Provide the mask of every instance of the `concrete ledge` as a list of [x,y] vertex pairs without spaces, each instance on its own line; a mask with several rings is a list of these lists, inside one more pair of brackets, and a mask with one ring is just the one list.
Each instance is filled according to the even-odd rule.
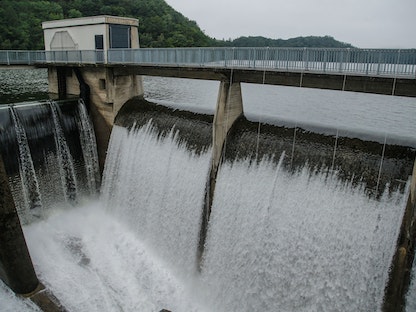
[[47,312],[65,312],[67,311],[62,305],[56,297],[48,290],[47,290],[43,284],[39,283],[38,287],[32,292],[28,294],[23,295],[24,298],[28,298],[38,306],[42,311]]
[[8,287],[10,287],[14,292],[19,294],[31,292],[38,286],[38,280],[35,273],[26,243],[9,185],[8,180],[1,155],[0,156],[0,277]]
[[329,73],[273,70],[245,69],[238,69],[210,67],[161,66],[146,65],[113,65],[115,75],[141,75],[210,80],[229,81],[232,74],[233,78],[233,82],[265,84],[324,89],[359,92],[412,97],[416,97],[416,79],[386,77],[382,76],[366,76],[362,75]]

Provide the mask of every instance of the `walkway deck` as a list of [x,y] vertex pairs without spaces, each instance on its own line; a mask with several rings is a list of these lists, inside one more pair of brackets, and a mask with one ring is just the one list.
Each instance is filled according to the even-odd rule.
[[114,49],[106,51],[96,50],[46,51],[0,51],[0,65],[32,65],[40,67],[57,66],[103,66],[113,68],[118,75],[129,73],[158,76],[216,80],[222,81],[232,79],[236,82],[258,83],[339,90],[398,95],[416,97],[416,49],[398,50],[358,49],[289,48],[162,48],[160,49]]

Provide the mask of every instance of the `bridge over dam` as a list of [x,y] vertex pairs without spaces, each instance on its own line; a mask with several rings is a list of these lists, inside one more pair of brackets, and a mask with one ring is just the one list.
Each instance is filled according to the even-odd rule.
[[114,69],[115,75],[119,76],[131,74],[170,77],[228,81],[233,75],[233,82],[240,82],[350,91],[416,97],[416,50],[370,49],[293,48],[163,48],[153,49],[110,49],[106,51],[94,50],[38,51],[0,51],[0,65],[13,66],[29,65],[43,67],[105,67]]
[[[227,106],[227,112],[236,116],[226,119],[231,123],[243,110],[241,90],[241,83],[250,83],[359,92],[399,96],[416,97],[416,49],[341,49],[319,48],[267,48],[184,48],[84,50],[0,51],[0,66],[32,66],[48,68],[49,92],[63,98],[69,95],[78,95],[87,88],[91,91],[86,102],[92,101],[99,114],[95,114],[95,123],[101,124],[98,131],[101,160],[103,164],[109,130],[117,113],[124,103],[134,96],[143,96],[143,88],[140,76],[151,76],[213,80],[220,81],[218,104]],[[225,103],[229,101],[238,111],[234,114]]]
[[[7,51],[0,51],[0,65],[5,67],[28,66],[48,68],[49,91],[62,99],[74,96],[82,98],[89,108],[94,125],[100,160],[102,169],[108,149],[108,142],[113,126],[131,129],[136,123],[143,127],[149,119],[153,119],[161,134],[165,133],[168,122],[162,117],[178,118],[174,112],[153,106],[143,99],[144,90],[140,76],[153,76],[220,81],[215,115],[209,120],[195,121],[195,129],[206,128],[213,131],[203,141],[209,141],[204,148],[210,149],[209,175],[206,187],[198,253],[198,257],[202,260],[218,172],[223,161],[240,157],[236,151],[246,134],[243,128],[248,127],[253,128],[249,146],[256,146],[256,141],[268,142],[271,136],[285,135],[285,148],[290,151],[293,145],[311,134],[293,131],[289,133],[280,132],[265,125],[250,123],[245,119],[241,83],[250,83],[382,94],[396,96],[416,97],[416,50],[334,49],[300,48],[206,48],[128,49],[89,50]],[[403,175],[412,174],[410,192],[403,217],[384,298],[383,311],[395,311],[397,305],[402,305],[404,293],[410,278],[410,268],[414,252],[416,189],[416,167],[414,163],[414,148],[406,149],[384,142],[359,142],[353,139],[343,146],[349,156],[341,159],[341,163],[372,161],[371,179],[375,181],[382,176],[379,172],[388,163]],[[328,138],[326,163],[334,162],[335,154],[344,139],[335,135]],[[322,157],[308,145],[303,154],[314,154],[320,162]],[[30,283],[26,288],[31,288],[37,279],[33,272],[28,272]],[[276,160],[277,166],[288,167],[293,165]],[[384,186],[388,180],[400,180],[391,176],[382,181]],[[192,132],[194,128],[186,126],[182,132]],[[267,155],[274,146],[269,151],[257,151]],[[377,153],[370,151],[373,146]],[[379,155],[383,160],[380,166]],[[377,189],[374,197],[378,198]]]

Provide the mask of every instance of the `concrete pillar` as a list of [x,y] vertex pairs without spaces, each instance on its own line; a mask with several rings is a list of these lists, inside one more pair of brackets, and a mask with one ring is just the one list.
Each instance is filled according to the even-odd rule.
[[26,294],[34,291],[39,283],[34,270],[17,213],[15,207],[14,201],[12,197],[2,158],[0,154],[0,277],[6,285],[7,285],[15,292],[19,294]]
[[[97,145],[100,168],[103,170],[111,130],[116,115],[122,106],[132,97],[143,95],[143,89],[141,76],[120,71],[115,76],[113,67],[105,67],[85,66],[77,68],[78,76],[82,76],[83,81],[89,86],[90,96],[90,112],[93,123],[97,141]],[[66,91],[68,95],[79,96],[81,92],[79,80],[71,67],[64,67],[66,70]],[[57,67],[52,66],[48,68],[48,76],[49,92],[56,95],[59,91]]]
[[217,168],[219,164],[223,150],[223,147],[226,143],[226,138],[229,131],[237,118],[243,114],[243,109],[241,87],[241,83],[231,83],[227,81],[221,81],[217,102],[217,105],[214,117],[213,134],[213,145],[212,164],[212,168]]
[[400,312],[405,310],[405,297],[410,283],[411,271],[414,259],[416,240],[416,159],[415,161],[412,177],[409,196],[404,214],[400,231],[397,243],[396,251],[391,264],[389,275],[389,279],[386,286],[382,312]]
[[58,92],[58,98],[61,99],[65,99],[67,94],[66,81],[66,68],[64,67],[57,67],[57,74]]
[[239,117],[243,115],[243,108],[241,88],[241,84],[238,82],[221,81],[219,91],[213,125],[213,144],[211,164],[209,179],[207,183],[205,197],[201,226],[197,256],[199,268],[201,265],[208,226],[215,188],[216,179],[219,165],[226,148],[227,136],[234,123]]

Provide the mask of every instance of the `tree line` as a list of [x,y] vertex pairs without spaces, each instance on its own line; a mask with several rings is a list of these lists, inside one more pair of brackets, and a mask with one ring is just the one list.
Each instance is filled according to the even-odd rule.
[[196,22],[189,19],[173,9],[163,0],[18,0],[1,0],[0,13],[0,49],[44,50],[43,35],[41,23],[45,21],[68,18],[101,15],[110,15],[139,18],[139,34],[141,47],[173,47],[244,46],[257,47],[262,46],[279,47],[351,47],[351,45],[340,42],[329,36],[319,37],[300,37],[286,40],[280,39],[272,39],[261,37],[241,37],[234,40],[217,40],[206,35],[199,27]]

